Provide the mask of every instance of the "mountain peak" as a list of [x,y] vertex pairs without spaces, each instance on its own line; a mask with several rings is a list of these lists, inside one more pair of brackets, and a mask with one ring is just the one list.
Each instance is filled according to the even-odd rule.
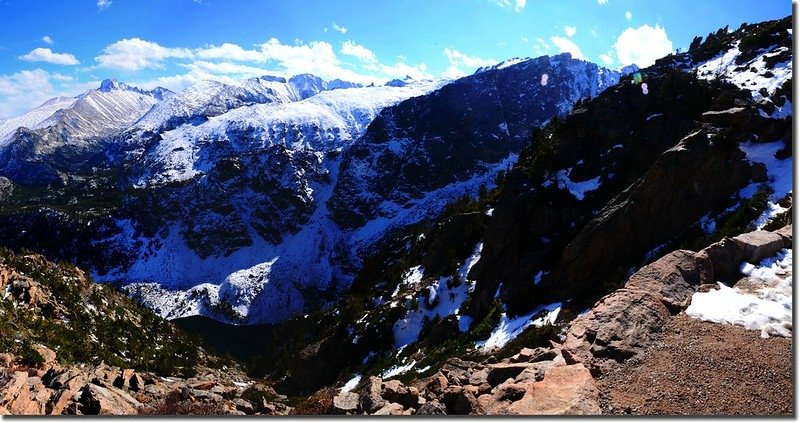
[[119,83],[117,80],[113,79],[106,79],[101,82],[100,89],[99,87],[100,91],[106,92],[117,89],[120,89],[124,84]]

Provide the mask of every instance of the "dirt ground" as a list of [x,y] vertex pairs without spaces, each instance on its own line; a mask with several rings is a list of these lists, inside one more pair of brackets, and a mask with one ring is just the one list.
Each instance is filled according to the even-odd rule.
[[681,314],[671,319],[665,328],[663,339],[639,358],[629,361],[624,367],[597,380],[603,411],[607,414],[665,415],[791,415],[793,411],[793,366],[791,338],[772,337],[762,340],[759,332],[734,326],[703,322]]

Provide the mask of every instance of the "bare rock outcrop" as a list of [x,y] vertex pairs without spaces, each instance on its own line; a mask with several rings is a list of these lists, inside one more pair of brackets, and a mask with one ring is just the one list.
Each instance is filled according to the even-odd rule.
[[719,280],[728,280],[740,278],[739,269],[742,262],[758,263],[761,259],[777,254],[782,248],[791,246],[791,225],[775,232],[754,231],[731,238],[726,238],[696,253],[684,250],[677,250],[642,268],[629,278],[625,286],[599,300],[589,312],[576,318],[569,327],[563,346],[562,355],[568,363],[583,363],[596,376],[639,354],[661,337],[662,328],[670,317],[686,309],[690,304],[692,296],[698,289],[705,289]]

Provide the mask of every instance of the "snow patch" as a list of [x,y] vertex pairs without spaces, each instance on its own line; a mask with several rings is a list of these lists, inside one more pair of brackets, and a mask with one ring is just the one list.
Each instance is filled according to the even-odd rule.
[[718,282],[719,290],[693,294],[691,305],[686,310],[687,315],[705,321],[741,326],[750,330],[760,330],[762,339],[773,335],[787,337],[792,337],[792,249],[785,249],[777,255],[763,260],[757,265],[743,263],[740,268],[741,273],[749,277],[747,288],[730,287]]
[[[559,189],[567,189],[577,200],[582,201],[587,193],[598,189],[600,185],[600,176],[581,182],[575,182],[570,179],[569,176],[573,168],[559,170],[555,176],[555,181]],[[548,179],[543,185],[545,187],[552,185],[553,181]]]
[[[506,313],[502,313],[500,322],[487,340],[480,341],[475,344],[476,348],[487,350],[501,348],[521,334],[526,329],[531,326],[541,327],[547,324],[553,324],[557,318],[563,304],[559,302],[537,307],[534,311],[525,315],[509,318]],[[533,319],[533,317],[542,313],[542,316]]]
[[349,381],[344,384],[340,390],[340,392],[350,392],[354,389],[355,389],[358,384],[361,380],[362,376],[361,374],[355,374]]
[[391,367],[382,373],[381,376],[382,379],[387,379],[407,372],[413,368],[416,364],[416,360],[412,360],[411,362],[405,365],[396,365]]
[[[773,94],[777,88],[781,87],[785,81],[792,77],[792,60],[775,64],[771,70],[767,68],[766,58],[780,54],[785,51],[787,47],[780,47],[772,50],[768,49],[747,63],[740,65],[736,65],[736,60],[741,53],[738,47],[738,41],[731,49],[697,67],[698,76],[704,79],[710,80],[721,77],[743,89],[750,90],[755,101],[763,97],[760,93],[761,88],[766,89],[769,95]],[[747,71],[738,71],[739,67],[746,67]],[[755,73],[749,70],[755,68]]]

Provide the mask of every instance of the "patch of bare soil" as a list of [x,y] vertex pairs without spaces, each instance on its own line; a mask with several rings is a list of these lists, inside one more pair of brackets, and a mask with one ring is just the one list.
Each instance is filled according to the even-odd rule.
[[603,412],[609,414],[666,415],[791,415],[793,411],[793,367],[791,339],[777,337],[761,338],[758,332],[734,326],[711,323],[693,319],[681,313],[664,326],[663,338],[638,358],[634,358],[617,371],[604,375],[597,380]]

